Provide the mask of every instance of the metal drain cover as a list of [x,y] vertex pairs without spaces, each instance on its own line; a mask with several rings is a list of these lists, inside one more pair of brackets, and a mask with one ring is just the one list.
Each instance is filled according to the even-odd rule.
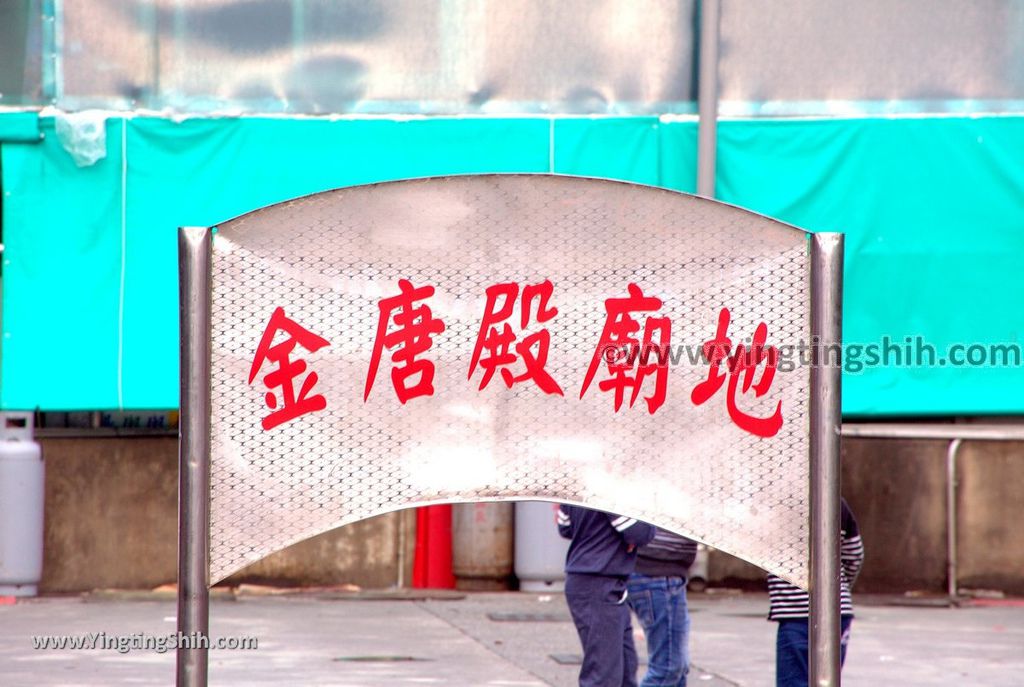
[[578,654],[550,654],[549,657],[559,664],[564,665],[582,665],[582,655]]
[[394,655],[366,655],[364,656],[345,656],[331,659],[336,662],[403,662],[426,661],[433,660],[414,656]]
[[566,613],[541,613],[507,612],[494,612],[486,614],[491,621],[506,622],[571,622],[571,616]]

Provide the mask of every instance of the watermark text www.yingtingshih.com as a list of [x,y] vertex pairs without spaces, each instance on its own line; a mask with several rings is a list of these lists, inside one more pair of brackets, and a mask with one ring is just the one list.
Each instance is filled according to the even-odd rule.
[[163,653],[180,649],[227,650],[258,650],[258,638],[253,636],[227,636],[212,638],[199,632],[185,633],[150,634],[144,633],[117,634],[101,631],[91,633],[60,635],[40,635],[31,637],[32,649],[42,651],[110,651],[125,654],[135,651],[147,651]]
[[[819,365],[842,368],[845,373],[856,374],[876,368],[899,367],[944,367],[957,368],[982,367],[1005,368],[1020,367],[1024,361],[1021,344],[1015,343],[956,343],[937,345],[930,342],[922,335],[897,337],[884,336],[876,342],[823,343],[815,337],[795,343],[778,343],[774,345],[776,368],[779,372],[790,372],[800,367]],[[676,344],[668,346],[638,345],[608,347],[604,353],[605,359],[643,362],[653,359],[665,360],[669,366],[706,366],[716,354],[715,349],[709,350],[706,344]],[[747,338],[740,342],[756,355],[759,343]],[[725,345],[717,355],[730,356],[733,350]]]

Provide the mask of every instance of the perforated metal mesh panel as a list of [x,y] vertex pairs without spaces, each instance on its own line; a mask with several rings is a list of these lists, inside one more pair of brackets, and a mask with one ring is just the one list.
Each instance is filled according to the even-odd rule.
[[[809,278],[806,233],[745,211],[674,192],[613,182],[550,176],[483,176],[408,181],[332,191],[265,208],[220,226],[213,242],[212,578],[214,582],[273,551],[331,528],[395,509],[438,502],[524,498],[562,500],[626,514],[687,534],[803,585],[807,579],[808,521],[808,366],[786,354],[766,394],[735,392],[738,411],[768,417],[781,401],[783,425],[767,439],[745,431],[730,419],[728,382],[701,406],[691,400],[692,389],[709,375],[709,364],[690,360],[715,333],[721,307],[731,311],[728,333],[734,344],[749,340],[760,322],[767,324],[767,343],[782,348],[808,340]],[[652,414],[644,400],[654,392],[654,377],[647,378],[636,404],[615,410],[614,394],[598,386],[609,374],[602,360],[583,398],[579,394],[606,321],[605,300],[626,297],[630,283],[663,301],[658,311],[634,314],[642,330],[646,315],[670,318],[672,351],[664,403]],[[565,395],[547,394],[529,380],[506,387],[499,373],[480,391],[481,368],[468,378],[488,287],[500,283],[534,284],[550,279],[557,315],[538,326],[536,317],[521,331],[518,306],[509,322],[518,339],[544,328],[551,334],[546,370]],[[399,279],[436,290],[423,302],[444,325],[422,357],[435,364],[434,394],[400,403],[392,384],[393,350],[385,350],[366,401],[364,391],[380,318],[379,300],[399,293]],[[327,406],[265,430],[262,422],[284,399],[266,378],[277,367],[264,359],[250,384],[250,369],[273,313],[279,306],[290,321],[328,342],[313,353],[297,344],[289,356],[308,365],[295,381],[295,391],[312,371],[318,376],[307,396],[322,395]],[[516,375],[525,369],[519,360],[510,369]]]

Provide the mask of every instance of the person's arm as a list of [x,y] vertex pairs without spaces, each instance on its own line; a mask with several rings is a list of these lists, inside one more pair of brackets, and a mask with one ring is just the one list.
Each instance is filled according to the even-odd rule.
[[633,550],[633,548],[645,545],[653,539],[656,531],[654,527],[648,524],[626,516],[621,516],[612,514],[608,514],[609,519],[613,528],[622,536],[628,546],[628,550]]
[[557,513],[557,524],[559,533],[563,538],[570,539],[572,538],[572,522],[567,508],[563,505],[559,505]]
[[840,563],[851,587],[852,587],[862,567],[864,560],[864,548],[858,524],[844,499],[841,504],[841,518],[842,534]]

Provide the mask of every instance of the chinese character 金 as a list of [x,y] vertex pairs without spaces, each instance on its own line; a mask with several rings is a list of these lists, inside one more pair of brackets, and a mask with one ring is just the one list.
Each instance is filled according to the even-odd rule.
[[[778,350],[773,346],[765,346],[767,335],[767,326],[763,321],[757,325],[749,349],[743,344],[736,345],[734,353],[729,355],[732,342],[728,335],[730,312],[727,308],[722,308],[719,314],[715,338],[704,343],[703,349],[705,357],[709,362],[708,378],[695,386],[691,394],[691,400],[696,405],[701,405],[711,398],[722,386],[727,376],[720,369],[723,360],[728,363],[728,385],[726,402],[729,416],[738,427],[752,434],[763,437],[771,437],[778,433],[782,425],[781,400],[777,403],[774,413],[767,417],[755,417],[740,410],[736,402],[738,392],[746,394],[752,387],[757,398],[761,397],[770,389],[778,365]],[[755,385],[754,380],[755,371],[764,363],[764,371]]]
[[[429,396],[434,394],[433,380],[435,369],[432,361],[416,358],[432,346],[431,334],[439,334],[446,328],[441,320],[433,317],[429,305],[413,303],[430,297],[435,291],[433,286],[414,287],[407,279],[399,279],[399,295],[380,300],[378,326],[364,390],[364,403],[367,399],[373,386],[383,349],[394,350],[391,359],[394,364],[391,370],[392,383],[399,401],[404,405],[408,400],[421,396]],[[392,331],[390,325],[393,320],[395,326]],[[415,383],[409,382],[415,376]]]
[[[486,290],[486,305],[471,360],[467,379],[471,379],[478,364],[484,370],[478,390],[484,389],[498,368],[507,389],[522,381],[531,380],[545,393],[563,395],[563,391],[545,369],[550,343],[550,333],[544,327],[526,336],[515,345],[515,354],[509,349],[516,340],[516,336],[507,321],[512,317],[520,287],[516,282],[493,285]],[[520,307],[520,329],[525,330],[530,323],[532,300],[537,299],[536,324],[542,324],[554,318],[559,310],[548,305],[553,289],[552,283],[547,279],[542,283],[523,286]],[[515,376],[508,368],[517,361],[517,356],[522,359],[525,371]]]
[[665,401],[667,388],[668,356],[670,344],[671,323],[668,317],[646,317],[641,341],[635,336],[640,330],[640,324],[630,313],[652,312],[661,308],[662,300],[652,296],[645,297],[638,285],[628,284],[628,298],[610,298],[605,300],[606,322],[580,392],[582,398],[593,379],[603,358],[610,376],[598,384],[600,391],[615,390],[615,412],[621,408],[626,388],[632,389],[628,406],[632,407],[639,395],[646,377],[653,375],[655,384],[653,393],[645,398],[649,413],[653,414]]
[[[302,327],[287,317],[282,307],[277,307],[273,313],[258,345],[250,370],[248,383],[252,384],[264,363],[269,362],[278,366],[264,377],[264,383],[269,389],[265,396],[265,404],[273,411],[261,421],[265,431],[310,412],[321,410],[326,407],[326,400],[321,394],[309,395],[318,380],[316,372],[311,372],[303,378],[297,395],[295,391],[295,380],[307,370],[307,363],[303,360],[290,358],[296,346],[300,346],[312,353],[327,345],[328,341]],[[286,337],[278,343],[273,342],[280,331]],[[281,397],[279,406],[276,388]]]

